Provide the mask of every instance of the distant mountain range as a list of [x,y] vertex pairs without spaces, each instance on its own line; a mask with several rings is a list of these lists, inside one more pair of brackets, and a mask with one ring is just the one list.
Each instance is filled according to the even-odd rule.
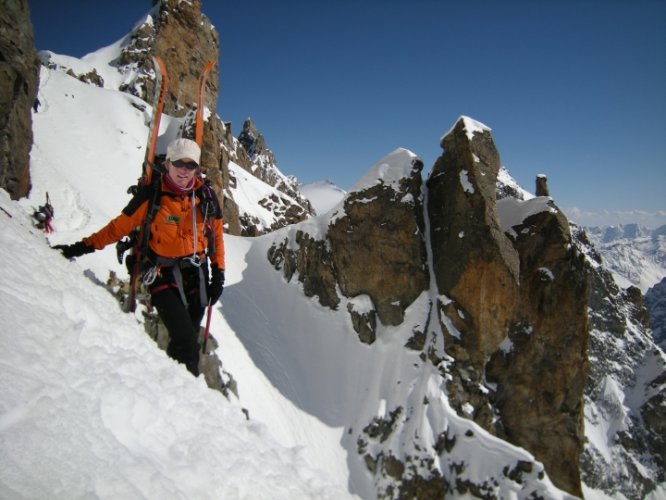
[[625,225],[598,227],[587,227],[586,232],[603,257],[605,266],[612,272],[617,283],[622,287],[637,286],[644,294],[666,276],[666,225],[653,229],[649,229],[637,224],[627,224]]

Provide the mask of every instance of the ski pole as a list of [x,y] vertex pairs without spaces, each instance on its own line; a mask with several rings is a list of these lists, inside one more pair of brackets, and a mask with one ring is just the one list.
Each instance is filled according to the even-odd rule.
[[207,317],[205,330],[202,348],[202,354],[206,354],[207,340],[209,335],[211,318],[212,309],[213,305],[209,298],[207,309]]

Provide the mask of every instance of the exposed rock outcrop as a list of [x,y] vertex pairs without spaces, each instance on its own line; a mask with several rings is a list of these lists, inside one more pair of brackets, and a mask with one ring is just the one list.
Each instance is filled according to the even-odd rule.
[[37,96],[39,73],[39,63],[34,46],[33,32],[27,0],[11,0],[4,3],[0,12],[0,187],[8,191],[13,200],[26,196],[30,190],[29,158],[33,140],[31,110],[39,111]]
[[[274,187],[286,196],[273,195],[258,202],[261,206],[276,214],[277,220],[270,229],[272,230],[302,221],[315,213],[309,201],[299,191],[298,180],[292,176],[286,176],[278,169],[276,159],[272,151],[267,147],[265,139],[249,117],[244,123],[242,130],[238,137],[238,142],[242,145],[250,160],[244,168],[254,176],[270,186]],[[249,221],[243,224],[244,234],[251,235],[258,235],[264,233]]]
[[428,214],[430,218],[434,273],[439,291],[455,303],[443,304],[453,318],[460,317],[459,311],[467,318],[456,325],[461,332],[461,347],[472,362],[479,368],[496,349],[505,337],[518,305],[519,276],[520,272],[518,253],[500,227],[496,211],[495,183],[499,169],[499,156],[488,130],[476,131],[473,124],[462,119],[442,139],[441,144],[445,152],[435,163],[428,180]]
[[[572,246],[567,218],[546,198],[523,201],[505,198],[499,215],[495,186],[499,169],[499,157],[488,129],[468,118],[461,118],[442,140],[443,154],[437,161],[428,180],[429,194],[428,212],[430,217],[434,272],[440,296],[446,297],[440,305],[446,352],[456,361],[450,367],[453,377],[448,389],[454,406],[461,406],[472,398],[473,418],[488,430],[531,451],[545,466],[554,483],[569,492],[581,496],[578,461],[583,445],[583,398],[587,361],[587,287],[584,259]],[[489,382],[492,389],[486,398],[472,387],[482,387]]]
[[[274,245],[269,252],[269,259],[277,269],[281,270],[288,281],[296,274],[303,284],[305,294],[309,296],[317,295],[321,304],[336,309],[340,301],[338,290],[351,303],[348,307],[352,323],[363,343],[372,343],[375,338],[376,319],[387,325],[396,325],[402,322],[406,308],[428,287],[429,279],[425,245],[420,173],[423,167],[422,161],[406,150],[397,150],[378,163],[371,172],[366,183],[362,182],[347,195],[342,206],[331,218],[324,240],[299,230],[280,245]],[[394,182],[380,176],[390,177],[397,169],[400,173]]]
[[486,374],[490,382],[498,381],[497,391],[492,398],[502,420],[502,431],[509,441],[531,450],[543,464],[556,485],[576,495],[580,495],[579,457],[584,443],[583,396],[588,366],[587,352],[588,338],[587,309],[587,270],[583,257],[572,244],[568,222],[562,212],[553,207],[553,211],[540,212],[525,219],[522,224],[513,228],[517,235],[515,246],[520,254],[521,272],[520,307],[509,328],[507,341],[491,358]]
[[239,142],[242,144],[249,156],[255,164],[257,168],[256,176],[265,182],[271,185],[275,185],[280,182],[284,182],[284,180],[278,177],[275,172],[268,171],[267,167],[272,167],[276,165],[276,160],[274,154],[267,146],[264,138],[250,118],[243,123],[243,127],[238,137]]
[[421,188],[422,184],[420,173],[423,167],[422,161],[417,158],[410,158],[407,150],[397,150],[377,165],[381,169],[383,163],[388,169],[393,162],[405,165],[413,165],[409,174],[395,183],[381,181],[353,191],[345,198],[343,208],[333,217],[328,232],[330,247],[340,289],[345,296],[351,298],[363,295],[370,296],[379,320],[385,325],[396,325],[402,323],[405,309],[428,287],[429,281],[425,243]]
[[[162,0],[155,3],[145,22],[134,29],[125,42],[121,54],[115,62],[124,72],[129,72],[129,67],[143,70],[136,73],[136,80],[126,83],[124,89],[150,102],[155,90],[150,55],[159,55],[164,61],[169,71],[169,84],[165,102],[165,113],[174,116],[184,116],[196,103],[199,75],[205,64],[210,61],[218,61],[219,53],[219,35],[210,21],[201,11],[201,0],[193,0],[185,2],[177,0]],[[208,77],[205,105],[209,110],[215,110],[218,96],[219,80],[218,72],[214,69]]]
[[645,300],[646,306],[650,315],[650,320],[653,332],[653,337],[656,344],[660,346],[666,352],[666,278],[663,278],[660,282],[656,284],[648,290],[645,296]]
[[[446,384],[450,405],[494,434],[531,451],[557,486],[580,496],[579,458],[583,445],[583,394],[587,371],[587,285],[585,259],[572,243],[568,221],[547,196],[523,200],[518,189],[501,189],[505,199],[497,202],[499,157],[488,128],[464,117],[442,139],[444,153],[436,162],[427,181],[427,208],[423,203],[422,163],[408,152],[400,149],[380,161],[347,195],[339,208],[329,212],[325,234],[321,220],[299,225],[288,238],[270,248],[269,259],[290,281],[296,275],[307,295],[318,295],[320,303],[336,309],[343,301],[361,342],[373,343],[377,329],[402,324],[409,306],[430,289],[430,308],[421,306],[425,316],[416,322],[407,349],[423,349],[422,359],[435,365]],[[467,465],[458,463],[459,468],[439,474],[433,460],[445,462],[457,439],[444,428],[438,431],[448,436],[436,450],[439,458],[424,449],[406,458],[389,444],[398,427],[397,422],[376,436],[372,421],[358,437],[358,449],[371,473],[377,478],[380,494],[423,494],[427,491],[456,492],[477,491],[479,495],[493,491],[490,484],[457,483]],[[540,465],[531,462],[517,468],[515,473],[538,476]],[[403,427],[416,409],[412,407],[395,414]],[[433,325],[429,318],[434,305],[439,325]]]
[[550,196],[547,180],[547,176],[541,174],[536,177],[536,190],[535,192],[536,196]]

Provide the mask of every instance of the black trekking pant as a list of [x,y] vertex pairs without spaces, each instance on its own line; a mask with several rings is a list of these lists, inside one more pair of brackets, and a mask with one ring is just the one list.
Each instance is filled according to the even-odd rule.
[[[198,340],[200,324],[205,313],[206,304],[202,304],[199,289],[199,269],[194,267],[181,268],[183,280],[183,289],[187,301],[187,305],[183,303],[182,297],[171,270],[167,268],[163,269],[161,275],[151,286],[151,297],[152,305],[156,308],[161,319],[168,331],[170,339],[167,352],[170,357],[182,364],[195,376],[199,376],[199,352],[200,348]],[[206,268],[204,276],[208,275]]]

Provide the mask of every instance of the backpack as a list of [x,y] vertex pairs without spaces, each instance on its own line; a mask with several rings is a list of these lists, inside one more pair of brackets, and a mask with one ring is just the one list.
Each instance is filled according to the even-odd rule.
[[[156,156],[150,184],[146,185],[134,185],[128,188],[128,193],[132,194],[133,198],[129,206],[134,203],[138,206],[147,200],[149,204],[146,216],[141,226],[134,229],[129,236],[117,242],[116,247],[118,262],[122,265],[124,253],[130,249],[134,250],[124,259],[132,280],[136,271],[140,274],[144,271],[143,267],[146,262],[146,256],[150,253],[148,244],[149,240],[150,226],[160,208],[162,196],[161,183],[162,177],[166,172],[164,167],[165,155]],[[222,217],[222,210],[217,197],[214,192],[209,180],[204,180],[203,185],[196,190],[195,194],[199,201],[198,207],[203,216],[205,226],[204,233],[208,240],[207,253],[209,257],[215,255],[215,240],[212,228],[212,220]],[[136,258],[138,254],[140,258],[138,269],[136,269]]]

